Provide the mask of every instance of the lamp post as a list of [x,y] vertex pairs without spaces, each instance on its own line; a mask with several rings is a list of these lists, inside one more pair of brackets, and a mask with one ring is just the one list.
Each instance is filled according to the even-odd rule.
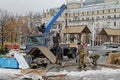
[[67,18],[68,14],[66,12],[65,14],[65,25],[66,31],[67,41],[69,40],[69,36],[68,23]]

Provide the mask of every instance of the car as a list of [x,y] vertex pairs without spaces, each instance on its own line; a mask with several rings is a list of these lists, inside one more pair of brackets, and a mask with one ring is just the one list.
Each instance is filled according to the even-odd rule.
[[118,48],[118,45],[120,45],[115,43],[109,42],[105,42],[101,45],[104,46],[107,48]]

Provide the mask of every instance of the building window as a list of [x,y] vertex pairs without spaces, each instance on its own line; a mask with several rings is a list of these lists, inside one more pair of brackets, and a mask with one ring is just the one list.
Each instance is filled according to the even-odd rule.
[[84,18],[82,18],[82,21],[84,21]]
[[114,26],[116,26],[116,22],[114,22]]
[[99,11],[97,11],[97,14],[99,14]]
[[110,13],[110,9],[109,8],[108,13]]
[[114,15],[114,18],[116,18],[116,15]]
[[107,16],[107,19],[111,19],[111,16]]
[[98,16],[97,15],[96,20],[99,20],[101,18]]
[[78,12],[78,17],[80,15]]
[[82,12],[82,15],[84,15],[84,12]]
[[69,17],[71,17],[71,14],[69,12]]
[[89,17],[87,17],[86,20],[89,21]]
[[73,18],[75,15],[75,13],[73,13]]
[[104,9],[103,12],[104,14]]
[[116,9],[114,9],[114,12],[116,12]]
[[76,16],[72,19],[75,21],[77,21],[77,16]]
[[72,22],[71,19],[68,19],[69,22]]
[[94,17],[92,17],[92,20],[94,20]]
[[94,11],[92,11],[92,16],[94,13]]
[[104,16],[101,17],[104,18]]
[[87,15],[89,15],[89,12],[87,12]]

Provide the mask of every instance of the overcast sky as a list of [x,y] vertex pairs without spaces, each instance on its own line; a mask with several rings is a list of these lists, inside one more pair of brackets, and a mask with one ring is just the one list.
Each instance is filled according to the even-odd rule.
[[45,9],[49,9],[52,8],[59,7],[63,4],[66,3],[66,0],[0,0],[0,9],[8,10],[10,12],[15,14],[18,13],[16,14],[20,14],[24,15],[30,11],[37,12],[42,12],[44,8]]

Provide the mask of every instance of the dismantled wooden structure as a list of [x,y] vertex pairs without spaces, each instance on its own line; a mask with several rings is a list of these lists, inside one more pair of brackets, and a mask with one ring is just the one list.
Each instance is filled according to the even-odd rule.
[[38,57],[41,58],[47,58],[51,63],[55,63],[56,62],[56,58],[52,52],[47,48],[42,46],[37,46],[33,48],[29,51],[28,55],[33,55],[38,58]]

